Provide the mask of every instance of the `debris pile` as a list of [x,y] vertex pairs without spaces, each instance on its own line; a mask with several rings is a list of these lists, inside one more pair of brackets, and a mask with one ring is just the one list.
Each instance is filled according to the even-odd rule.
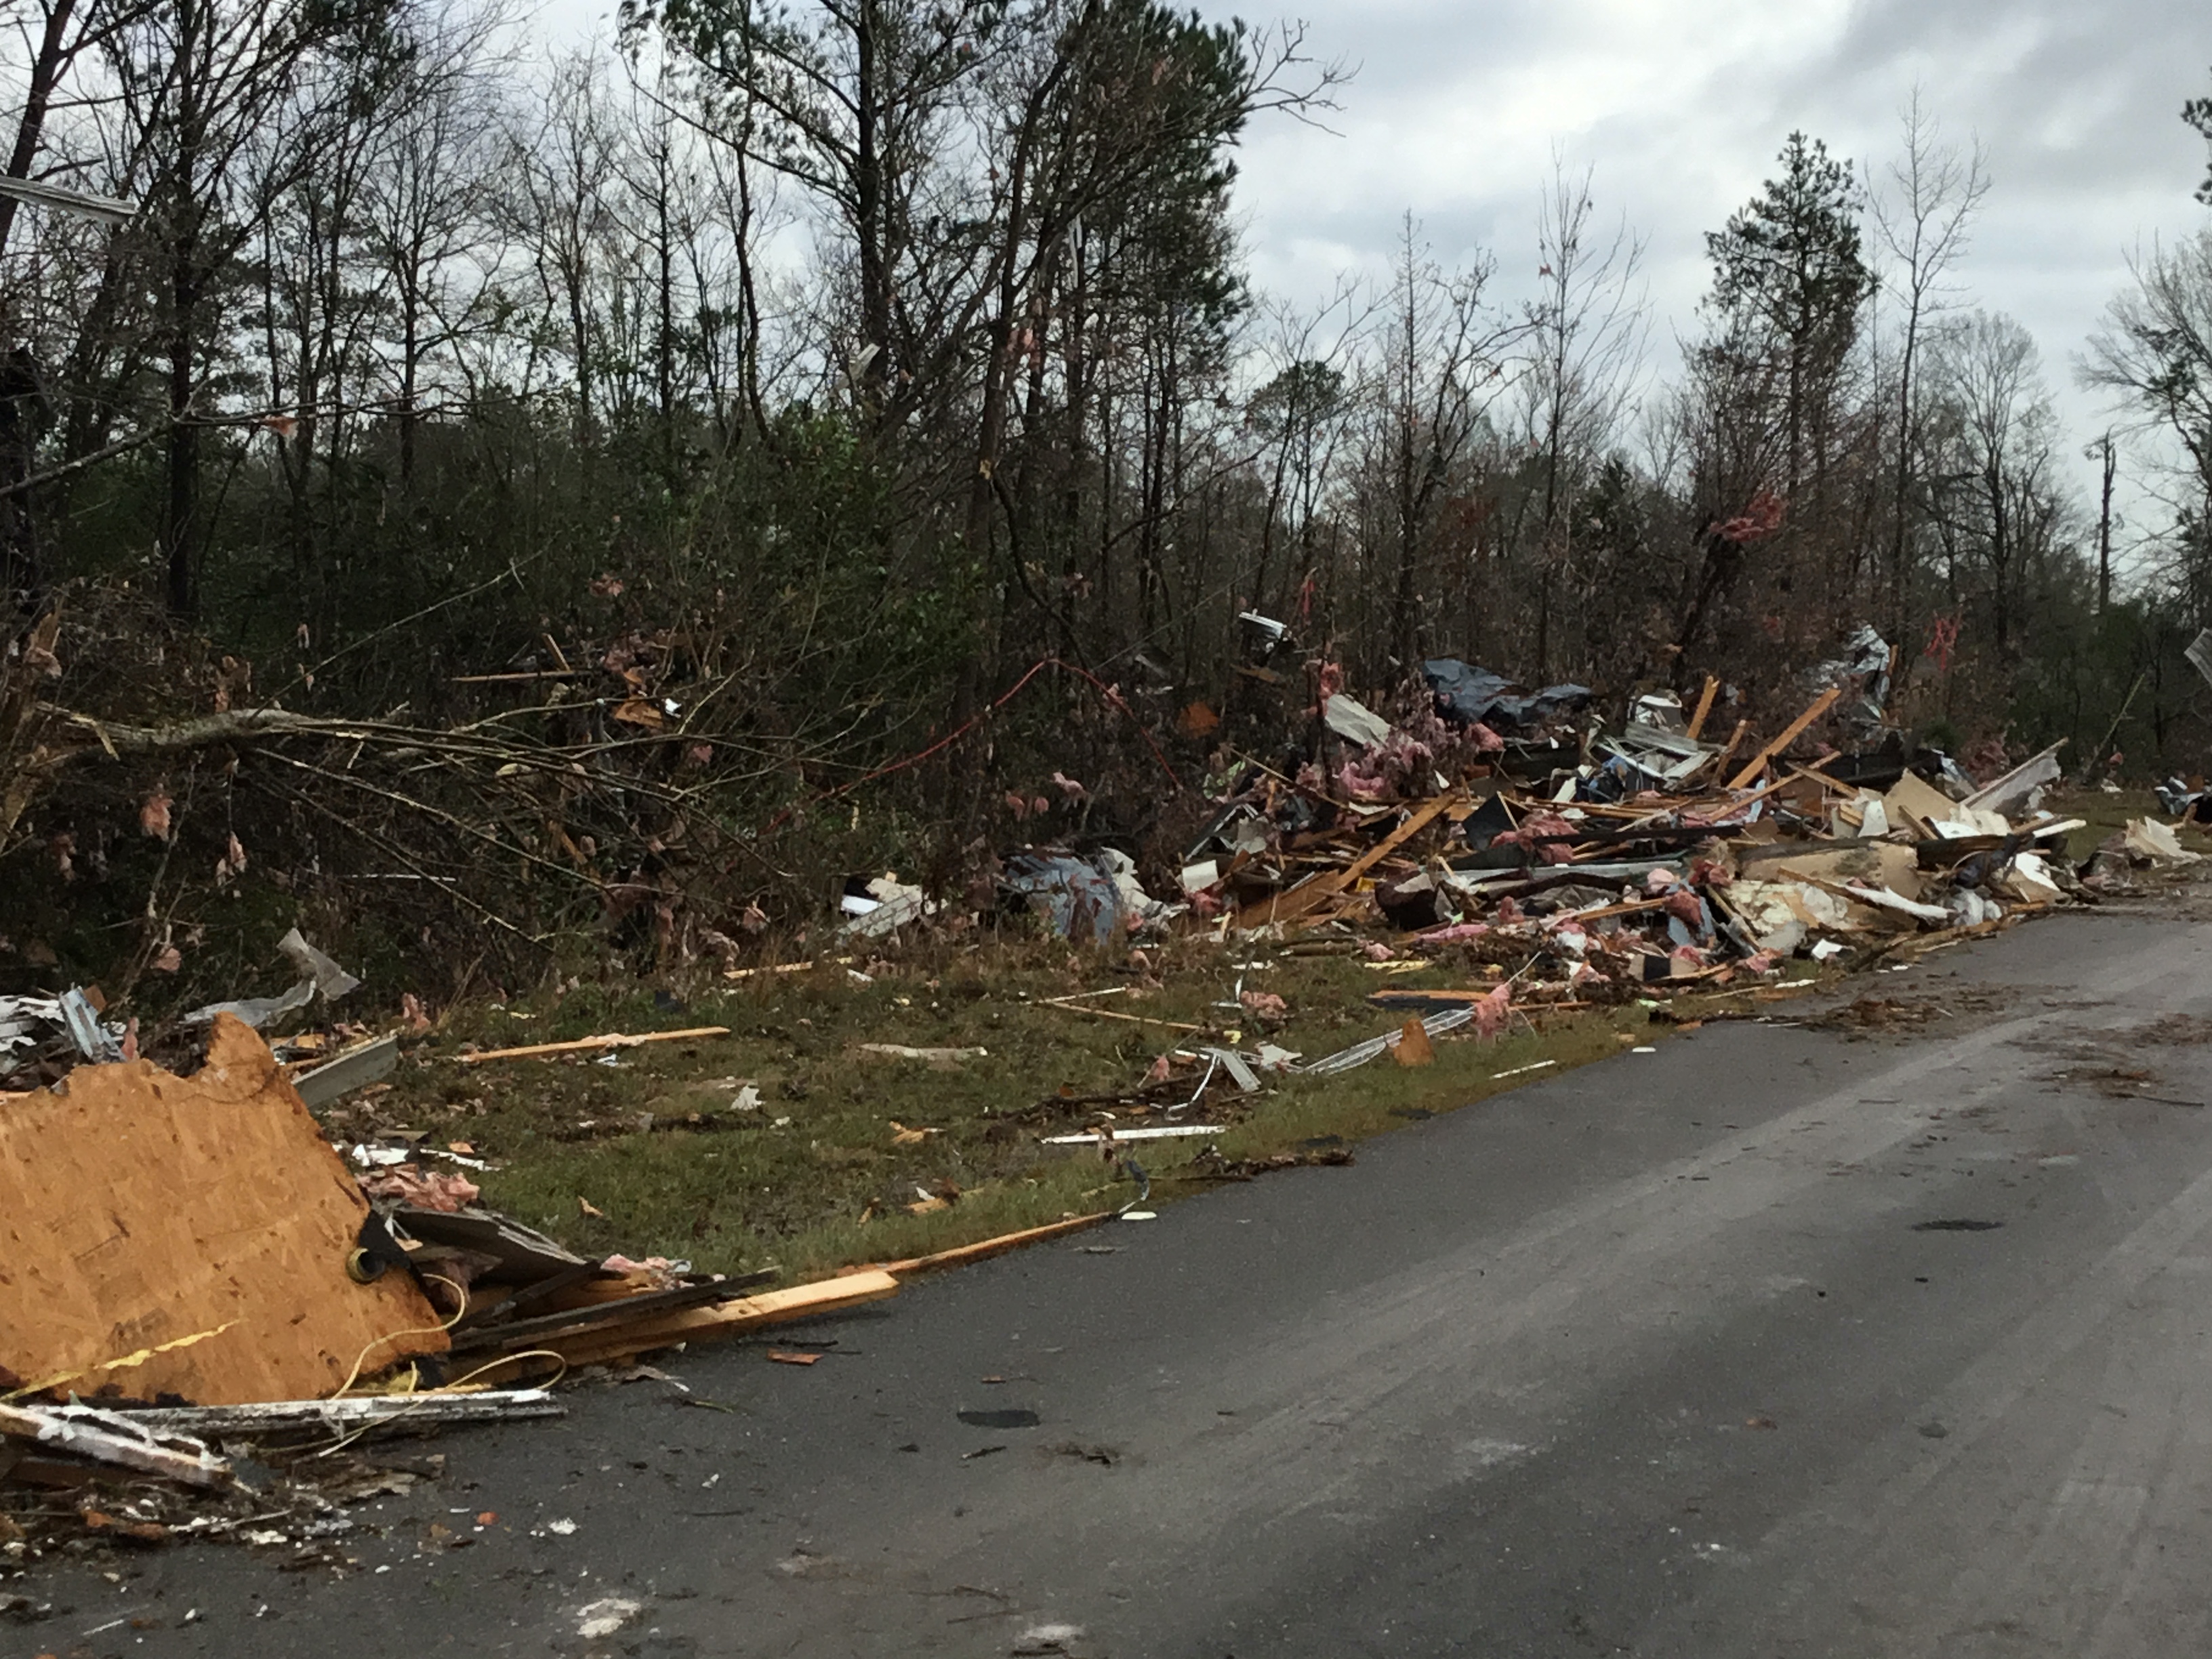
[[[1588,704],[1582,687],[1516,695],[1503,678],[1447,659],[1426,665],[1439,710],[1473,726],[1539,726],[1539,739],[1497,740],[1480,777],[1431,775],[1395,799],[1343,798],[1318,787],[1319,767],[1294,778],[1253,762],[1240,768],[1206,832],[1189,849],[1181,880],[1194,912],[1226,936],[1341,934],[1410,968],[1445,957],[1495,972],[1513,966],[1512,1003],[1583,1007],[1650,994],[1652,988],[1773,976],[1792,956],[1828,957],[1904,935],[1980,928],[2077,890],[2063,839],[2082,823],[2039,809],[2038,793],[2060,776],[2054,748],[1978,790],[1941,754],[1875,751],[1791,760],[1790,750],[1843,695],[1832,684],[1768,744],[1743,756],[1744,726],[1724,744],[1704,738],[1717,688],[1711,684],[1691,716],[1669,696],[1640,697],[1622,728],[1564,732],[1559,723]],[[1329,731],[1362,749],[1334,774],[1377,776],[1386,750],[1419,746],[1403,732],[1329,720]],[[1865,642],[1832,669],[1853,687],[1878,678]],[[1479,1007],[1504,988],[1467,994]]]
[[[1131,1203],[1001,1238],[800,1285],[696,1272],[686,1261],[584,1256],[483,1205],[475,1147],[398,1129],[356,1139],[311,1115],[391,1076],[401,1037],[343,1024],[270,1043],[260,1033],[361,983],[295,928],[278,943],[286,987],[192,1011],[141,1052],[137,1024],[110,1020],[95,988],[0,1002],[0,1483],[58,1524],[141,1541],[204,1532],[313,1553],[345,1533],[343,1504],[425,1476],[423,1467],[330,1458],[374,1429],[558,1415],[551,1385],[580,1368],[845,1310],[895,1294],[902,1279],[1110,1219],[1148,1219],[1150,1145],[1214,1141],[1286,1073],[1324,1079],[1380,1060],[1424,1066],[1453,1032],[1492,1038],[1547,1015],[1733,988],[1767,997],[1791,964],[1923,947],[2129,884],[2139,871],[2195,860],[2164,823],[2135,821],[2076,872],[2064,839],[2084,825],[2041,805],[2061,775],[2056,747],[1983,784],[1881,725],[1891,653],[1869,630],[1814,673],[1818,695],[1767,741],[1710,735],[1720,687],[1710,679],[1691,708],[1668,693],[1638,696],[1609,729],[1580,685],[1528,689],[1452,658],[1426,662],[1419,696],[1388,718],[1348,695],[1334,665],[1320,664],[1309,746],[1272,764],[1224,750],[1203,828],[1167,868],[1173,899],[1149,893],[1127,848],[1026,846],[994,862],[1000,901],[1070,944],[1098,946],[1164,930],[1218,940],[1237,977],[1204,1024],[1157,1019],[1109,1000],[1128,986],[1042,999],[1068,1015],[1164,1029],[1170,1046],[1137,1085],[1105,1097],[1061,1092],[1015,1119],[1044,1145],[1098,1152],[1138,1188]],[[1282,1047],[1285,1000],[1243,978],[1261,950],[1349,957],[1376,974],[1376,1033],[1313,1058]],[[953,902],[887,873],[854,878],[838,901],[837,939],[855,945],[948,923]],[[727,1035],[703,1026],[457,1053],[465,1068]],[[1351,1160],[1335,1135],[1267,1158],[1232,1160],[1208,1144],[1189,1167],[1199,1179],[1239,1180],[1289,1164]],[[860,1050],[898,1066],[956,1066],[988,1050],[868,1042]],[[279,1484],[246,1493],[237,1469],[246,1449]],[[1397,975],[1441,967],[1456,984],[1398,988]],[[726,968],[730,979],[806,970],[803,963]],[[1894,1009],[1862,998],[1860,1023],[1887,1023]],[[890,1122],[897,1146],[935,1133]],[[1119,1118],[1066,1133],[1107,1105]],[[918,1215],[948,1200],[919,1188]]]
[[[88,1055],[51,1087],[9,1097],[0,1113],[0,1445],[1,1531],[17,1556],[27,1520],[140,1542],[197,1534],[288,1544],[308,1559],[348,1529],[337,1508],[417,1475],[323,1456],[380,1429],[560,1415],[562,1405],[539,1388],[575,1369],[842,1310],[895,1294],[898,1278],[880,1269],[772,1291],[775,1270],[739,1279],[695,1273],[681,1261],[587,1259],[477,1204],[465,1154],[362,1144],[347,1160],[325,1138],[302,1095],[330,1099],[392,1070],[398,1041],[387,1036],[289,1069],[242,1016],[227,1007],[211,1012],[204,1061],[186,1077],[141,1060]],[[42,1021],[75,1037],[91,1006],[75,992],[50,1008],[9,1003],[10,1033],[43,1055]],[[235,1465],[238,1446],[286,1473],[280,1492],[246,1490]]]

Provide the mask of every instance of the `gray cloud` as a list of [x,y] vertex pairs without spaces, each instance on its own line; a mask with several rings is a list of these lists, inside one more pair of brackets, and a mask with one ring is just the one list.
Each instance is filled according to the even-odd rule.
[[1897,151],[1899,110],[1917,84],[1950,139],[1983,143],[1995,182],[1961,277],[1968,302],[2015,314],[2036,336],[2069,422],[2083,440],[2105,419],[2094,400],[2072,387],[2069,362],[2127,276],[2127,252],[2154,237],[2192,234],[2209,216],[2190,198],[2204,169],[2203,148],[2176,118],[2184,99],[2212,89],[2212,15],[2196,0],[1492,0],[1456,4],[1322,0],[1308,8],[1310,48],[1360,64],[1330,137],[1278,120],[1255,127],[1244,143],[1243,194],[1255,278],[1285,295],[1319,295],[1340,269],[1383,269],[1408,209],[1446,258],[1490,247],[1509,286],[1530,274],[1536,194],[1555,146],[1575,165],[1593,164],[1601,199],[1646,234],[1657,338],[1689,327],[1706,279],[1702,237],[1757,190],[1789,130],[1801,126],[1877,173]]

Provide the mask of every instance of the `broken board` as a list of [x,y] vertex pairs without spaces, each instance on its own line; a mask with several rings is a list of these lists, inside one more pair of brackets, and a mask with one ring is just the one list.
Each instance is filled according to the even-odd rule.
[[64,1384],[77,1393],[224,1405],[314,1398],[338,1389],[361,1358],[362,1376],[447,1346],[438,1317],[409,1276],[390,1273],[367,1286],[352,1281],[345,1266],[369,1206],[264,1042],[238,1019],[216,1017],[205,1066],[183,1079],[143,1060],[77,1067],[61,1085],[0,1106],[0,1390]]

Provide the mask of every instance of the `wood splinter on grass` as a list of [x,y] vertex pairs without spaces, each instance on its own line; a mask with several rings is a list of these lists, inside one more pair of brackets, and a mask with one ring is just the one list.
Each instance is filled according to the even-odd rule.
[[652,1043],[727,1036],[731,1028],[721,1025],[672,1031],[641,1034],[607,1034],[566,1042],[525,1046],[458,1055],[459,1063],[466,1066],[497,1060],[545,1056],[601,1049],[612,1050]]

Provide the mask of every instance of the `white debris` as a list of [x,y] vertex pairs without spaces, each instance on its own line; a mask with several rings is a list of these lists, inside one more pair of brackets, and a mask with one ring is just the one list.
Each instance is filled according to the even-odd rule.
[[613,1635],[642,1611],[641,1602],[624,1598],[609,1597],[586,1605],[577,1611],[578,1634],[587,1639]]

